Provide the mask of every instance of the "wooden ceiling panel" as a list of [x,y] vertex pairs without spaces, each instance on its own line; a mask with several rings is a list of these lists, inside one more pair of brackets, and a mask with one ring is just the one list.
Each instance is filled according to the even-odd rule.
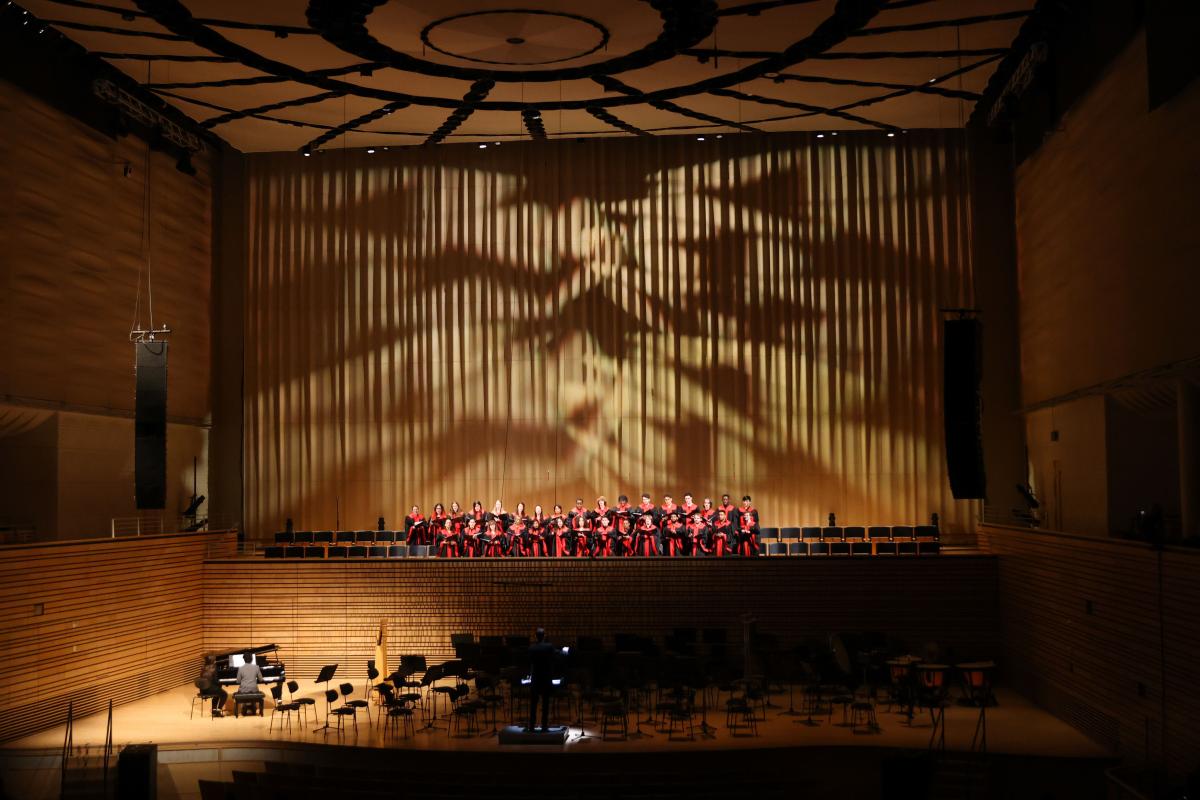
[[[118,67],[168,101],[243,152],[439,142],[485,142],[489,136],[530,137],[524,114],[538,113],[545,136],[624,136],[641,131],[659,135],[733,132],[740,122],[764,131],[939,128],[961,126],[1034,5],[1034,0],[929,0],[921,3],[838,0],[665,0],[653,6],[643,0],[522,0],[520,12],[500,0],[392,0],[362,18],[338,0],[107,0],[104,4],[65,0],[24,0],[20,5],[52,28]],[[820,47],[809,38],[817,29],[831,33]]]

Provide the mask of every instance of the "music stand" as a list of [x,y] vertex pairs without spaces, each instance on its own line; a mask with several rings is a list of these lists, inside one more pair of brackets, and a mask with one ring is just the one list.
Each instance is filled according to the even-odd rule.
[[[324,683],[326,693],[328,692],[328,685],[334,676],[338,667],[337,664],[323,666],[313,683]],[[326,712],[325,723],[318,728],[311,731],[314,733],[330,729],[328,722],[328,718],[330,710],[328,695],[326,694]]]

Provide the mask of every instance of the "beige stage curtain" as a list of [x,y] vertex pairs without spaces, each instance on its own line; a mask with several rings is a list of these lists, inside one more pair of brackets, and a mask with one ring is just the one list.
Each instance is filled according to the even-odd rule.
[[701,142],[687,137],[414,149],[375,153],[275,154],[250,158],[245,390],[246,525],[252,536],[268,536],[290,515],[300,528],[332,529],[338,507],[341,528],[371,528],[380,514],[395,528],[413,503],[427,513],[434,502],[551,504],[639,494],[752,495],[766,525],[816,524],[835,511],[841,524],[917,523],[936,510],[950,526],[970,526],[974,506],[950,499],[942,444],[939,307],[968,305],[972,299],[967,151],[960,131],[906,134],[732,136]]

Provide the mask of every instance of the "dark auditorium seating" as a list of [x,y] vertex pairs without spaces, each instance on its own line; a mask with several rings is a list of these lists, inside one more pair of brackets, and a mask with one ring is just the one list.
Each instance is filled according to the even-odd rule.
[[313,541],[317,544],[332,544],[333,540],[333,531],[316,531],[313,535]]
[[395,542],[395,533],[392,531],[377,531],[375,534],[375,542],[377,543],[390,544]]
[[320,558],[325,558],[325,546],[313,545],[305,547],[305,559]]
[[408,557],[416,557],[420,558],[429,557],[431,548],[427,545],[414,545],[408,549]]
[[769,556],[786,556],[788,553],[788,545],[783,542],[774,541],[766,543],[767,552],[765,553]]
[[285,548],[285,558],[305,558],[305,546],[292,545]]
[[348,554],[349,557],[360,558],[365,558],[368,554],[368,547],[365,545],[354,545],[347,548]]
[[807,539],[821,539],[821,528],[817,527],[810,527],[806,526],[801,529],[802,538]]
[[850,554],[853,556],[868,556],[872,554],[872,545],[871,541],[859,540],[848,542],[850,546]]
[[335,534],[335,543],[340,544],[350,544],[355,542],[355,531],[337,531]]
[[294,532],[284,531],[274,533],[274,540],[276,544],[292,544],[295,540],[295,536]]
[[871,526],[867,528],[867,538],[868,538],[874,541],[891,539],[891,528],[887,526]]
[[311,531],[298,531],[294,533],[294,540],[296,544],[312,544],[314,541],[314,533]]
[[407,556],[407,546],[402,544],[398,545],[391,545],[387,547],[387,554],[389,558],[403,558]]
[[914,535],[914,530],[912,526],[907,526],[897,525],[892,527],[892,538],[896,540],[905,539],[912,539]]
[[788,544],[788,556],[809,556],[808,543],[801,541],[793,541]]
[[275,545],[271,546],[264,547],[264,556],[267,558],[283,558],[285,549],[283,546]]
[[821,538],[826,541],[838,540],[842,540],[845,538],[843,528],[834,526],[830,527],[823,527],[821,533]]
[[933,541],[922,541],[918,543],[918,555],[926,556],[927,555],[936,555],[940,553],[940,542],[935,540]]
[[940,538],[938,528],[931,525],[924,525],[918,526],[914,529],[914,535],[917,539],[924,538],[936,539]]
[[895,543],[897,546],[897,551],[899,555],[917,555],[918,551],[918,544],[915,540],[908,539],[904,540],[900,540]]
[[835,539],[827,540],[826,544],[829,548],[829,554],[835,556],[847,556],[851,554],[850,543],[839,538]]
[[372,544],[375,540],[375,532],[368,530],[361,530],[355,532],[354,542],[358,544]]
[[347,557],[348,553],[348,548],[343,545],[333,545],[326,548],[326,558],[342,557],[341,558]]
[[893,541],[889,541],[885,539],[880,541],[873,541],[874,551],[875,555],[880,556],[889,556],[898,554],[897,543]]
[[798,527],[785,527],[780,529],[780,538],[784,540],[795,540],[801,538],[801,529]]
[[773,527],[761,527],[759,534],[759,540],[762,541],[774,540],[779,538],[779,528]]
[[866,538],[866,531],[864,527],[860,526],[848,526],[844,528],[844,538],[850,540],[861,540]]
[[828,543],[821,540],[808,542],[809,554],[811,556],[827,556],[830,552]]
[[371,545],[369,548],[369,557],[375,558],[377,557],[384,558],[388,556],[388,545]]

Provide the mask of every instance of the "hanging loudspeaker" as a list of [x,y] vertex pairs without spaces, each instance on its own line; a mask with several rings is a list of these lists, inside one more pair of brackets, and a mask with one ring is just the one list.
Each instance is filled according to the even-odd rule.
[[164,341],[135,342],[136,361],[135,432],[135,492],[137,509],[164,509],[166,504],[166,409],[168,344]]
[[945,442],[948,473],[952,494],[955,499],[984,499],[986,492],[982,439],[980,386],[982,367],[982,333],[980,321],[972,318],[946,319],[943,330],[944,354],[943,389]]

